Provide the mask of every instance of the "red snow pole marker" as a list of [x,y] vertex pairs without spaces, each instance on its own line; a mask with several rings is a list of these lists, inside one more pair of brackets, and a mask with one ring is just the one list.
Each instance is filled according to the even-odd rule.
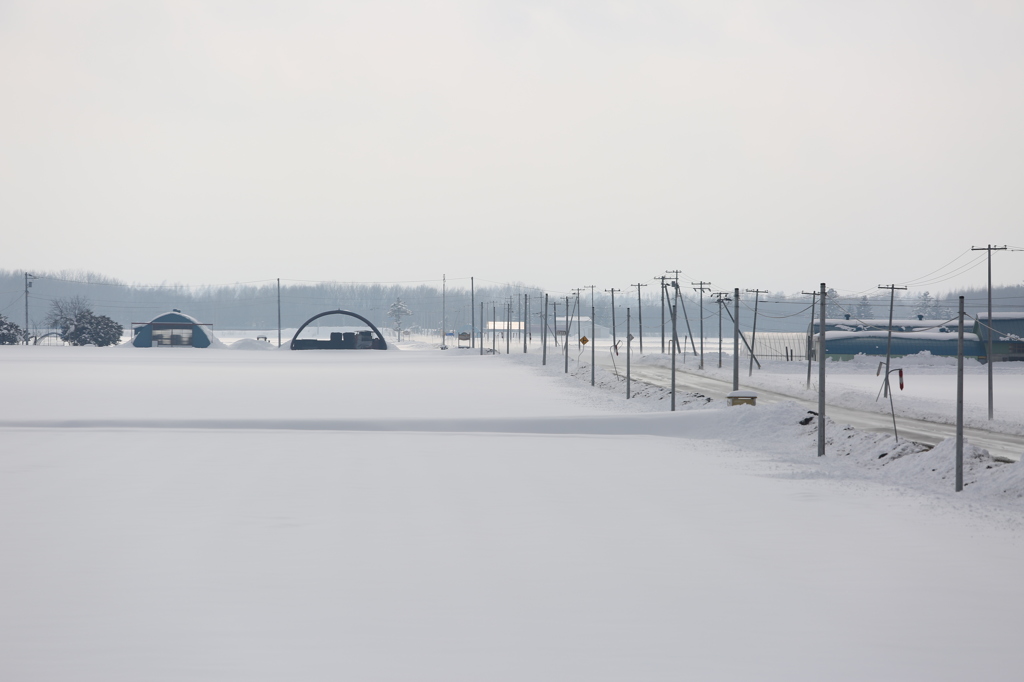
[[903,371],[904,370],[900,369],[898,375],[899,373],[899,386],[902,391],[904,388],[904,378]]

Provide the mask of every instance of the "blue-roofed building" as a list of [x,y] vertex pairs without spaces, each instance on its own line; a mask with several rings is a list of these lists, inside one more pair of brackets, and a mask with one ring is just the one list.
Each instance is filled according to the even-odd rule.
[[133,345],[137,347],[185,347],[206,348],[210,346],[214,339],[213,334],[204,328],[212,325],[202,323],[174,308],[173,311],[159,315],[151,321],[146,323],[132,323]]
[[[988,355],[987,346],[990,329],[993,336],[992,361],[1024,360],[1024,312],[993,313],[991,326],[984,314],[977,319],[965,319],[964,342],[964,356],[986,361]],[[885,356],[890,326],[887,320],[860,320],[846,319],[825,319],[825,352],[827,356],[839,359],[850,359],[857,354]],[[893,320],[892,327],[891,352],[893,356],[911,355],[926,351],[937,356],[955,357],[957,353],[958,320],[924,320],[919,318],[910,320]],[[813,348],[818,346],[819,322],[814,322],[808,329],[814,340]]]
[[987,312],[977,316],[973,330],[985,348],[986,355],[990,334],[992,338],[992,355],[993,361],[1024,361],[1024,313],[1006,312],[992,314],[992,318],[990,323]]

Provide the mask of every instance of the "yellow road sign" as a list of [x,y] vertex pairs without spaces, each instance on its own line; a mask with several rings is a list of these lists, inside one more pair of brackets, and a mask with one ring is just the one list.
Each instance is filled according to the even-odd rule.
[[586,345],[589,341],[589,340],[586,336],[582,336],[580,340],[583,345]]

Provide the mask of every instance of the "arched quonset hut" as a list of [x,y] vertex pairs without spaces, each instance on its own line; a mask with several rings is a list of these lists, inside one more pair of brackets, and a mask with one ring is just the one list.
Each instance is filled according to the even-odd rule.
[[205,348],[211,346],[213,335],[203,328],[212,325],[202,323],[174,308],[173,311],[160,315],[147,323],[132,323],[133,331],[133,339],[132,344],[137,347],[169,346]]
[[[290,344],[290,350],[327,349],[370,349],[387,350],[387,344],[377,327],[366,318],[356,313],[339,309],[324,312],[314,316],[305,322],[296,332]],[[355,328],[350,325],[339,325],[332,327],[327,327],[328,339],[299,337],[311,323],[331,315],[348,316],[361,321],[368,329]]]

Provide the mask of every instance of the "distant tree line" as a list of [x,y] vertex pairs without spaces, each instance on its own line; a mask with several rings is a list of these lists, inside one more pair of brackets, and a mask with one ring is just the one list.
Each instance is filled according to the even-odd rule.
[[[222,286],[134,285],[94,273],[63,271],[55,273],[38,273],[29,297],[30,329],[52,328],[51,305],[58,300],[84,299],[95,318],[105,318],[125,328],[176,308],[218,329],[271,330],[277,327],[278,303],[276,282]],[[449,330],[468,331],[473,314],[479,315],[479,303],[485,303],[485,322],[505,319],[504,304],[511,301],[513,320],[520,316],[523,294],[530,294],[533,325],[538,332],[543,290],[523,283],[495,284],[477,280],[476,309],[471,312],[469,282],[463,279],[448,287],[443,304],[440,284],[363,284],[320,282],[281,282],[281,327],[294,329],[315,314],[339,308],[361,313],[382,328],[388,325],[414,331],[441,329],[442,314],[446,315]],[[894,316],[903,320],[921,314],[926,319],[948,319],[955,314],[958,294],[965,294],[969,313],[984,311],[986,290],[975,288],[935,295],[926,291],[897,292]],[[758,331],[804,331],[810,320],[810,295],[780,292],[761,294],[758,305]],[[827,315],[831,318],[887,319],[889,296],[884,290],[849,297],[832,291],[827,301]],[[0,270],[0,313],[8,316],[1,339],[26,333],[14,322],[23,304],[24,273]],[[661,334],[661,294],[656,281],[643,290],[643,332],[646,346]],[[696,336],[702,319],[699,294],[683,286],[685,311],[680,310],[679,334],[686,334],[686,319]],[[723,311],[707,292],[702,299],[705,336],[716,336],[720,313],[724,329],[731,325],[730,311]],[[625,330],[625,308],[632,308],[633,335],[638,335],[636,288],[616,293],[616,318],[620,336]],[[1024,286],[994,288],[994,310],[1024,310]],[[597,325],[611,327],[611,300],[598,290],[594,297]],[[741,327],[749,330],[753,317],[753,294],[741,293]],[[551,292],[552,314],[557,307],[560,329],[565,327],[565,292]],[[591,298],[585,289],[581,298],[582,316],[589,317]],[[576,320],[581,314],[570,295],[570,307]],[[76,330],[93,325],[75,324]],[[394,306],[398,300],[407,312]]]

